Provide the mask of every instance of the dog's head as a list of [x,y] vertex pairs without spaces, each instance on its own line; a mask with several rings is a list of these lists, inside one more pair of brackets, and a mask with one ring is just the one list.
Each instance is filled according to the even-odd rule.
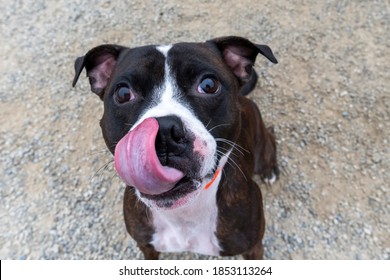
[[136,187],[138,196],[151,207],[174,208],[186,204],[204,188],[210,180],[215,179],[225,163],[240,131],[236,128],[241,125],[240,110],[237,100],[239,95],[246,94],[254,87],[257,77],[252,67],[258,54],[262,54],[272,62],[278,63],[267,45],[257,45],[241,37],[222,37],[202,43],[182,43],[166,46],[145,46],[132,49],[116,45],[103,45],[93,48],[84,56],[77,59],[75,63],[74,87],[82,70],[86,68],[92,92],[98,95],[104,103],[104,113],[100,123],[106,145],[115,156],[115,166],[124,183]]

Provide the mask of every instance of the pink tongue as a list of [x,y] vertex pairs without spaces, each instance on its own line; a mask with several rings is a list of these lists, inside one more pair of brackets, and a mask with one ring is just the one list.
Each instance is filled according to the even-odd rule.
[[147,118],[133,130],[123,137],[117,145],[115,151],[115,167],[122,180],[128,185],[133,186],[143,193],[153,195],[157,195],[172,189],[175,185],[185,175],[180,171],[170,167],[161,165],[156,153],[155,146],[155,142],[159,127],[157,120],[153,118]]

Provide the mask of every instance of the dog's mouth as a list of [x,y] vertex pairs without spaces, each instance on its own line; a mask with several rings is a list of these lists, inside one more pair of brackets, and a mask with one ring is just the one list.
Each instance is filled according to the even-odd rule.
[[[142,122],[120,140],[115,149],[115,167],[119,176],[127,185],[132,186],[138,191],[139,196],[144,203],[151,207],[170,209],[176,208],[188,203],[196,197],[201,187],[203,178],[199,178],[199,169],[196,163],[201,161],[201,157],[192,151],[192,146],[188,146],[186,149],[191,151],[185,156],[174,156],[174,164],[169,166],[159,158],[162,149],[156,149],[156,139],[160,129],[158,121],[154,118],[148,118]],[[180,141],[175,140],[175,149],[181,149],[181,138]],[[174,126],[175,132],[173,136],[177,138],[180,136],[179,129]],[[168,147],[171,148],[170,153],[172,153],[172,147]],[[185,140],[191,140],[187,137]]]
[[173,188],[163,193],[155,195],[145,194],[141,192],[140,193],[141,198],[149,207],[153,208],[170,209],[174,209],[182,206],[191,202],[196,197],[200,189],[200,181],[184,176],[180,181],[175,184]]

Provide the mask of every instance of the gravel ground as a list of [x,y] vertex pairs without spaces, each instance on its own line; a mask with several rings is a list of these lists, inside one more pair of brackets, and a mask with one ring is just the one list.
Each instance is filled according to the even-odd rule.
[[[274,124],[279,144],[279,158],[283,176],[272,188],[260,183],[264,195],[267,226],[265,240],[265,258],[270,259],[390,259],[390,97],[390,1],[307,0],[293,1],[221,1],[132,1],[130,5],[115,1],[0,1],[1,40],[0,49],[0,110],[0,259],[127,259],[142,258],[132,239],[126,234],[122,213],[122,200],[124,187],[115,174],[109,154],[103,142],[98,122],[102,114],[102,104],[89,90],[87,79],[81,79],[76,89],[71,88],[74,59],[100,43],[115,43],[132,46],[156,43],[164,44],[182,41],[202,41],[222,35],[240,35],[271,46],[280,63],[274,66],[259,58],[256,67],[262,79],[251,97],[260,106],[267,124]],[[162,258],[206,258],[195,254],[164,254]]]

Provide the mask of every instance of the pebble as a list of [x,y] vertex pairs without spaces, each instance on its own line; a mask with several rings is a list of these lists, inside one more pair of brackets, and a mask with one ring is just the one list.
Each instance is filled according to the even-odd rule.
[[348,95],[348,92],[347,91],[343,91],[339,93],[341,94],[338,96],[343,97],[344,97]]
[[382,159],[382,157],[380,153],[374,153],[372,156],[372,161],[377,164],[378,163],[380,163]]

